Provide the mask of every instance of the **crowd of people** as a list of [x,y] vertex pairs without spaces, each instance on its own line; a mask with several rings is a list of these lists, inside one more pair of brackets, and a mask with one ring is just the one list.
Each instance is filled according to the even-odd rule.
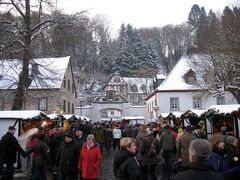
[[198,124],[193,126],[181,127],[173,127],[168,124],[168,120],[160,123],[142,124],[127,124],[119,122],[102,122],[92,123],[85,121],[75,121],[70,124],[66,124],[62,127],[56,127],[47,130],[41,126],[38,128],[38,132],[32,135],[27,145],[27,149],[23,150],[14,135],[16,129],[11,126],[6,134],[1,139],[1,155],[3,163],[7,165],[1,179],[13,179],[13,165],[16,161],[16,152],[18,152],[24,157],[31,157],[31,173],[30,175],[32,180],[44,180],[48,179],[47,170],[46,166],[54,179],[61,180],[89,179],[93,180],[99,178],[103,151],[109,154],[114,153],[113,158],[113,172],[116,180],[149,180],[172,179],[176,180],[201,179],[228,179],[235,180],[240,179],[240,165],[238,140],[229,132],[223,132],[213,135],[207,139],[201,132]]

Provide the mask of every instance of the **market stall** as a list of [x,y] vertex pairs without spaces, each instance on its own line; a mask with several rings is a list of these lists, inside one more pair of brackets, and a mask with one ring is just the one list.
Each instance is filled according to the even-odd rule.
[[[16,129],[16,133],[14,134],[17,139],[20,140],[19,142],[23,149],[27,148],[26,147],[26,141],[19,137],[21,137],[21,135],[25,134],[24,136],[26,140],[29,136],[26,136],[26,134],[29,135],[29,133],[25,133],[35,128],[36,129],[41,125],[46,126],[47,128],[49,120],[47,117],[47,115],[40,111],[36,110],[19,110],[17,111],[0,111],[0,128],[1,126],[0,133],[0,137],[1,137],[8,131],[8,127],[13,125]],[[18,168],[21,167],[20,155],[19,157],[18,155],[18,159],[16,164],[14,166]]]
[[235,136],[239,138],[239,130],[240,128],[239,123],[240,125],[239,112],[240,104],[235,104],[231,105],[218,105],[210,106],[207,110],[203,115],[205,117],[206,131],[208,136],[212,134],[221,133],[223,134],[230,133]]
[[191,109],[192,110],[188,110],[181,115],[182,123],[182,125],[186,127],[187,126],[193,126],[193,127],[199,124],[200,121],[203,120],[202,114],[206,111],[205,110],[201,110]]
[[184,112],[172,111],[174,112],[166,113],[161,113],[159,117],[158,118],[158,119],[162,119],[162,121],[168,121],[169,125],[173,126],[177,126],[177,127],[181,126],[181,116],[183,113]]

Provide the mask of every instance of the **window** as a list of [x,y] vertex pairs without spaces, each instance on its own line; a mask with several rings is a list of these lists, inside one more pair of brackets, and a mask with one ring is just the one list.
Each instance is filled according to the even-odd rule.
[[223,96],[219,96],[215,99],[217,100],[217,105],[224,105],[225,103],[225,97]]
[[66,80],[64,75],[63,85],[65,89],[66,87]]
[[47,111],[48,107],[48,100],[45,96],[45,98],[39,98],[38,101],[38,109],[42,111]]
[[177,97],[173,97],[175,98],[170,98],[170,110],[173,111],[179,110],[179,98]]
[[137,92],[138,90],[137,86],[135,84],[130,87],[132,93],[133,92]]
[[74,83],[72,83],[72,92],[74,95],[74,90],[75,88]]
[[114,110],[111,110],[110,113],[113,117],[114,114]]
[[72,114],[74,114],[74,103],[72,103]]
[[68,113],[70,113],[70,102],[68,102]]
[[113,100],[114,96],[114,95],[113,91],[108,91],[108,98],[109,100]]
[[4,99],[2,97],[0,100],[0,111],[4,110]]
[[70,92],[70,80],[68,80],[68,89]]
[[188,76],[187,79],[187,83],[190,84],[195,84],[196,83],[196,79],[195,76]]
[[143,84],[141,87],[141,90],[144,92],[146,92],[147,88],[146,85]]
[[194,97],[193,100],[193,109],[201,109],[202,105],[202,102],[200,97]]
[[120,81],[120,77],[118,76],[116,77],[114,77],[114,82],[119,83]]
[[63,112],[66,112],[66,100],[63,100]]

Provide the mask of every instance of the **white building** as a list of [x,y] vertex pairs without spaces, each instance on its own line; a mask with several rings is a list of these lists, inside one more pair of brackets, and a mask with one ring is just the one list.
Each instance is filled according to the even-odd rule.
[[175,66],[165,79],[160,86],[159,86],[150,94],[146,98],[148,109],[149,119],[155,119],[162,113],[167,113],[179,111],[180,112],[184,112],[190,109],[206,109],[210,106],[213,105],[230,104],[237,103],[236,99],[233,96],[230,92],[225,92],[213,97],[209,92],[200,88],[199,84],[200,76],[194,71],[194,67],[192,67],[190,62],[193,57],[191,56],[184,55]]

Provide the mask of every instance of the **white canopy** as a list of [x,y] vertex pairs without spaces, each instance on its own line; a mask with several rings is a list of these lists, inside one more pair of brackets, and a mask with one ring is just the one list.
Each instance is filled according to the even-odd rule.
[[145,119],[144,116],[123,116],[122,119],[129,120],[144,120]]
[[11,111],[0,111],[0,118],[3,119],[3,118],[8,119],[14,119],[12,118],[19,119],[29,119],[42,115],[40,114],[44,114],[44,115],[46,114],[41,111],[37,110],[15,110]]
[[214,110],[219,112],[220,113],[233,113],[231,112],[236,111],[240,108],[240,104],[230,104],[228,105],[214,105],[210,106],[207,110],[213,109]]

